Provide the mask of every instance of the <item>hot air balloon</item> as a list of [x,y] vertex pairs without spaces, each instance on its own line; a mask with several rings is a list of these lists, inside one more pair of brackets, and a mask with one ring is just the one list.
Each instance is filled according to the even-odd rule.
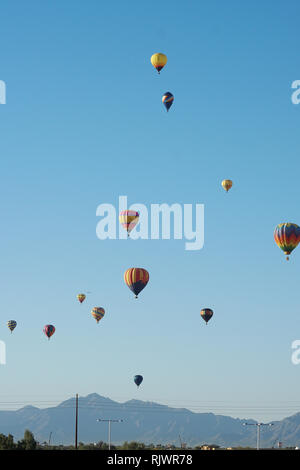
[[130,233],[135,227],[138,224],[139,220],[139,214],[137,211],[129,210],[125,210],[120,212],[119,216],[119,220],[122,225],[126,230],[128,234],[128,238],[130,234]]
[[226,191],[227,193],[229,190],[229,188],[230,190],[233,184],[234,183],[230,180],[228,179],[224,179],[226,180],[223,180],[221,184],[222,184],[222,186]]
[[167,62],[167,58],[165,54],[161,53],[156,53],[151,56],[151,62],[158,72],[159,73],[166,64]]
[[17,322],[15,320],[11,320],[7,322],[7,325],[11,332],[11,334],[17,325]]
[[55,327],[52,325],[46,325],[43,330],[45,334],[48,338],[49,341],[50,339],[50,337],[54,334],[55,330]]
[[105,312],[104,308],[100,307],[94,307],[91,312],[91,315],[96,319],[97,323],[98,324],[100,320],[104,317],[105,313]]
[[[275,229],[274,233],[274,237],[275,241],[279,247],[283,250],[286,255],[288,255],[296,248],[300,241],[300,228],[297,224],[291,223],[280,223]],[[288,261],[289,256],[285,257]]]
[[124,278],[125,282],[131,291],[135,294],[136,298],[138,298],[138,294],[142,291],[147,284],[149,280],[149,274],[145,269],[141,268],[129,268],[124,274]]
[[162,98],[162,102],[167,110],[168,112],[174,101],[174,97],[171,92],[166,92],[163,96]]
[[138,387],[139,387],[143,380],[143,377],[140,375],[135,375],[134,380],[134,381],[137,386]]
[[210,320],[213,315],[213,310],[212,310],[209,308],[205,308],[201,310],[200,314],[202,318],[203,318],[206,323],[206,325],[209,320]]
[[85,294],[79,294],[78,293],[77,298],[81,304],[84,300],[85,300],[86,296]]

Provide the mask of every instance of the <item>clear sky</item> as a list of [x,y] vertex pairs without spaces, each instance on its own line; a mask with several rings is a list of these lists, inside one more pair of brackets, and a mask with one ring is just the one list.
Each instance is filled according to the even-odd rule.
[[[299,279],[300,252],[296,249],[288,263],[273,239],[273,231],[278,222],[300,223],[299,202],[299,137],[300,107],[291,103],[291,83],[299,78],[299,2],[266,1],[132,1],[9,1],[1,2],[0,57],[0,77],[7,85],[7,103],[0,106],[1,133],[0,146],[1,268],[0,339],[7,344],[7,365],[0,367],[1,384],[0,403],[56,403],[77,393],[84,395],[95,392],[121,402],[133,398],[241,417],[272,420],[300,411],[299,390],[300,367],[291,363],[291,341],[300,338]],[[96,207],[102,203],[118,204],[118,195],[127,195],[129,203],[205,204],[205,242],[202,251],[185,251],[183,240],[99,240],[96,236]],[[122,280],[125,269],[136,266],[149,270],[151,280],[137,301]],[[169,61],[159,76],[149,61],[154,52],[165,52]],[[107,313],[98,326],[89,313],[93,306],[103,306]],[[175,96],[173,107],[167,114],[160,100],[166,90]],[[214,309],[214,316],[207,326],[199,316],[203,306]],[[45,323],[55,325],[56,333],[49,342],[42,332]],[[231,178],[235,184],[227,195],[220,185],[223,178]],[[6,326],[10,318],[19,323],[12,336]],[[136,373],[145,377],[138,391],[132,380]],[[91,291],[83,305],[76,300],[77,293]]]

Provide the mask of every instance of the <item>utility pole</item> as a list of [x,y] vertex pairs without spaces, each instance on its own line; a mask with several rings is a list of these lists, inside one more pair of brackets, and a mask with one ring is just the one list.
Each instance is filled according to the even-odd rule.
[[261,423],[243,423],[244,426],[248,426],[246,425],[252,426],[256,426],[257,428],[257,450],[261,449],[260,448],[260,430],[261,426],[271,426],[274,424],[272,423],[267,423],[269,424]]
[[121,419],[97,419],[98,422],[108,422],[108,441],[109,451],[111,448],[111,423],[114,422],[123,422],[123,420]]
[[183,449],[187,448],[186,447],[186,443],[182,441],[180,434],[179,436],[180,444],[180,448]]
[[76,402],[75,408],[76,406],[75,417],[75,450],[79,449],[78,448],[78,394],[76,394]]

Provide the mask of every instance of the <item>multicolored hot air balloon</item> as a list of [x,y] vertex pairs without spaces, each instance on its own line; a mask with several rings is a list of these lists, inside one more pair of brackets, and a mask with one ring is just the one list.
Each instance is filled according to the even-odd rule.
[[151,56],[151,64],[155,67],[158,72],[159,73],[166,64],[167,62],[167,58],[165,54],[161,53],[156,53]]
[[85,294],[79,294],[78,293],[77,298],[81,304],[84,300],[85,300],[86,296]]
[[[296,248],[300,241],[300,228],[297,224],[291,223],[280,223],[275,229],[274,233],[274,237],[275,241],[279,247],[283,250],[286,255],[290,255],[291,252]],[[285,257],[288,261],[289,256]]]
[[129,268],[124,274],[124,278],[125,282],[131,291],[135,294],[136,298],[138,298],[138,294],[142,291],[147,284],[149,280],[149,274],[145,269],[141,268]]
[[222,186],[226,191],[227,193],[229,190],[229,188],[230,190],[233,184],[234,183],[230,180],[228,179],[224,179],[226,180],[223,180],[221,184],[222,184]]
[[104,317],[105,313],[105,312],[104,308],[100,307],[94,307],[91,312],[91,315],[96,319],[97,323],[98,324],[100,320]]
[[166,92],[163,96],[162,98],[162,102],[167,110],[168,112],[174,101],[174,97],[171,92]]
[[11,320],[7,322],[7,325],[11,332],[11,334],[17,325],[17,322],[15,320]]
[[125,229],[127,232],[129,238],[130,233],[135,227],[138,224],[139,220],[139,212],[131,210],[125,210],[120,212],[119,216],[119,220],[121,224]]
[[45,334],[48,338],[49,341],[50,339],[50,337],[54,334],[55,330],[55,327],[52,325],[46,325],[43,330]]
[[138,387],[139,387],[143,380],[143,377],[140,375],[135,375],[134,380],[134,381],[137,386]]
[[213,315],[213,310],[212,310],[209,308],[205,308],[201,310],[200,314],[202,318],[203,318],[206,323],[206,325],[209,320],[210,320]]

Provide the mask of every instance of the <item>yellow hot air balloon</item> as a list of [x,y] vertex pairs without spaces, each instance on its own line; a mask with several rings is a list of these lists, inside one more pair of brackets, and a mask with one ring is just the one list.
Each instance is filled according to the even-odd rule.
[[222,186],[226,191],[227,193],[231,187],[232,187],[233,183],[231,180],[227,179],[226,179],[224,180],[223,180],[221,184],[222,184]]
[[123,227],[127,230],[128,236],[129,238],[130,233],[135,227],[138,223],[139,219],[139,214],[137,211],[129,210],[123,210],[125,211],[121,211],[119,216],[119,220]]
[[155,67],[158,72],[159,73],[166,64],[167,62],[167,58],[165,54],[161,53],[156,53],[151,56],[151,64]]
[[85,300],[86,296],[85,294],[78,294],[77,297],[78,301],[81,303]]

